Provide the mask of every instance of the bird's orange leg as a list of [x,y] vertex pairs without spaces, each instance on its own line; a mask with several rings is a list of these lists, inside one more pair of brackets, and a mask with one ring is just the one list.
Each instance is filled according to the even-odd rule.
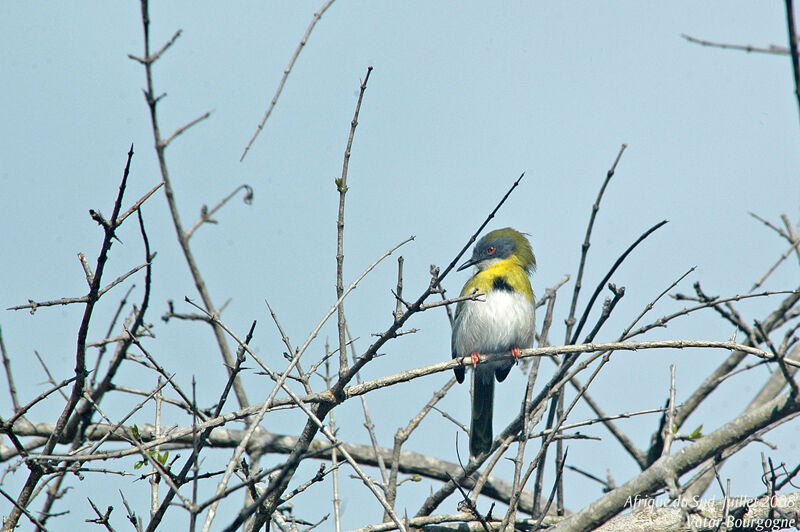
[[480,354],[477,352],[472,352],[471,355],[471,360],[474,368],[476,368],[478,362],[480,358]]
[[514,357],[515,359],[515,363],[518,364],[520,355],[520,348],[518,347],[512,347],[511,349],[511,353]]

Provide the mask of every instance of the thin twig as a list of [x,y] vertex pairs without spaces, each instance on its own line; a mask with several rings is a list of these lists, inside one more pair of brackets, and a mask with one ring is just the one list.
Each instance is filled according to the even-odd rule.
[[118,490],[121,498],[126,509],[128,521],[132,524],[137,532],[141,532],[141,519],[136,516],[135,510],[132,509],[124,495],[121,490]]
[[[525,436],[530,432],[530,428],[533,424],[533,418],[537,411],[532,408],[531,400],[534,386],[538,373],[539,366],[541,358],[536,358],[530,368],[521,407],[523,418],[523,425],[522,432]],[[512,488],[512,493],[519,491],[522,488],[520,484],[521,480],[524,456],[529,438],[523,436],[519,442],[516,456],[514,459],[514,470]],[[512,520],[518,509],[519,497],[511,502],[504,517],[501,530],[505,530],[508,523]],[[549,302],[548,309],[555,304],[555,293]],[[534,508],[539,505],[534,498]],[[547,333],[542,333],[545,338]]]
[[573,292],[573,296],[570,306],[570,311],[566,322],[565,343],[569,343],[569,340],[572,335],[572,329],[575,323],[575,313],[580,292],[582,286],[583,274],[590,245],[591,236],[594,224],[604,192],[614,173],[624,151],[628,145],[623,143],[611,167],[607,172],[605,180],[601,186],[592,209],[586,231],[584,241],[581,248],[581,256]]
[[[265,303],[276,326],[283,342],[287,349],[287,357],[290,361],[296,354],[296,349],[292,344],[287,334],[286,334],[279,321],[277,315],[265,298]],[[310,370],[309,373],[304,373],[299,362],[296,365],[297,372],[307,394],[313,393],[312,392],[309,382],[309,375],[314,373],[314,369]],[[323,358],[327,361],[327,356]]]
[[786,233],[783,229],[773,224],[769,221],[765,219],[753,212],[748,212],[749,215],[762,223],[769,228],[776,232],[790,244],[792,244],[793,240],[790,235]]
[[[160,381],[156,388],[148,394],[145,398],[134,407],[116,423],[111,423],[110,420],[107,420],[110,426],[106,433],[101,437],[86,451],[84,456],[91,456],[97,453],[100,446],[105,442],[111,439],[112,435],[122,434],[122,439],[130,444],[130,439],[124,431],[119,432],[119,429],[123,427],[128,420],[146,404],[167,385],[166,381],[162,383]],[[84,394],[84,397],[94,410],[102,414],[99,407],[88,394]],[[156,445],[155,449],[159,448]]]
[[198,514],[195,510],[197,506],[199,467],[199,459],[197,423],[196,388],[196,379],[193,374],[192,379],[192,454],[193,457],[192,464],[193,479],[192,482],[192,510],[190,513],[190,532],[194,532],[196,527],[196,522]]
[[542,512],[532,530],[538,530],[542,522],[547,514],[552,503],[558,487],[561,483],[564,465],[568,452],[568,448],[564,453],[563,459],[557,462],[557,466],[556,477],[553,488],[544,508],[543,507]]
[[[0,488],[0,494],[13,504],[15,509],[19,510],[19,512],[25,515],[33,524],[37,526],[37,530],[40,530],[44,532],[47,532],[47,529],[43,523],[36,519],[26,508],[22,506],[10,495]],[[9,528],[8,530],[13,530],[13,528]]]
[[[389,496],[388,486],[389,482],[389,474],[384,460],[379,451],[378,437],[375,432],[375,427],[370,415],[365,396],[363,394],[360,398],[364,417],[364,426],[367,430],[370,439],[370,443],[378,460],[378,469],[381,475],[382,486],[388,502],[393,506],[394,505]],[[349,345],[353,362],[355,363],[358,357],[355,347],[355,341],[349,328],[349,324],[345,324],[347,335],[349,339]],[[356,377],[357,382],[361,382],[360,372]],[[329,389],[331,381],[325,381]],[[384,512],[384,518],[389,519],[388,515]]]
[[246,205],[252,204],[254,193],[252,187],[246,184],[242,184],[235,188],[232,192],[222,199],[219,203],[209,210],[206,205],[203,205],[200,218],[196,221],[194,225],[186,231],[186,238],[189,240],[196,230],[204,223],[217,223],[211,217],[241,190],[245,190],[245,195],[243,200]]
[[[159,488],[160,476],[154,467],[153,474],[150,478],[150,506],[151,516],[157,511],[159,504]],[[159,375],[157,382],[159,389],[154,396],[155,400],[155,438],[160,438],[162,432],[161,423],[161,409],[162,405],[161,398],[162,398],[161,387],[162,381]],[[161,448],[157,445],[153,450],[160,462],[160,454]]]
[[11,398],[13,409],[15,413],[21,409],[18,400],[17,393],[12,373],[10,360],[8,356],[2,334],[2,327],[0,327],[0,353],[2,356],[2,362],[5,370],[8,386],[9,393]]
[[[666,410],[663,408],[653,408],[632,412],[631,412],[595,418],[577,422],[563,425],[559,428],[561,432],[572,429],[592,425],[598,423],[603,423],[610,420],[621,419],[626,419],[641,415],[662,413]],[[545,436],[551,432],[554,432],[553,429],[548,429],[540,432],[530,434],[526,437],[529,439],[537,438]],[[588,387],[581,385],[580,389],[585,389]]]
[[[341,532],[341,500],[339,495],[340,491],[339,486],[339,461],[337,449],[334,445],[331,451],[331,462],[334,469],[332,475],[333,502],[334,512],[334,522],[336,532]],[[326,388],[330,388],[332,379],[331,378],[329,359],[329,345],[326,339],[325,346],[325,372],[324,377]],[[332,430],[335,432],[334,417],[333,412],[330,412],[329,417]]]
[[174,44],[177,39],[181,36],[182,30],[178,29],[175,33],[170,40],[165,43],[156,53],[152,55],[148,54],[143,58],[138,57],[132,54],[128,54],[129,58],[138,62],[144,65],[148,65],[154,62],[159,59],[162,54]]
[[118,224],[120,224],[129,216],[138,210],[144,202],[148,199],[160,188],[165,184],[162,182],[156,185],[149,191],[145,194],[138,200],[123,214],[119,217]]
[[[120,301],[106,331],[105,336],[106,339],[110,338],[123,309],[127,304],[128,298],[136,285],[132,284],[128,289]],[[100,364],[106,351],[107,345],[106,343],[92,342],[86,345],[92,347],[98,346],[99,347],[97,356],[90,380],[89,381],[89,387],[93,388],[96,383],[95,379],[99,370]],[[121,336],[113,341],[123,340]]]
[[43,400],[51,394],[76,380],[80,376],[74,376],[64,380],[44,392],[40,393],[39,395],[24,406],[15,408],[15,414],[5,421],[0,426],[5,426],[12,427],[15,421],[23,416],[34,406]]
[[786,250],[759,280],[755,282],[750,291],[752,292],[761,287],[766,280],[778,267],[781,263],[787,259],[789,255],[796,251],[800,251],[800,239],[798,239]]
[[742,50],[740,51],[782,55],[789,55],[789,49],[775,45],[771,45],[767,47],[759,47],[751,45],[746,45],[730,44],[714,42],[701,39],[682,33],[681,36],[688,41],[699,45],[725,49]]
[[525,175],[523,171],[518,178],[514,181],[508,190],[478,228],[473,234],[461,250],[448,265],[442,273],[438,274],[432,284],[437,285],[454,268],[456,264],[463,255],[472,245],[476,241],[478,236],[493,218],[514,190],[519,184]]
[[[355,109],[345,150],[341,176],[335,182],[339,195],[338,215],[336,224],[337,230],[336,275],[336,298],[341,298],[344,290],[343,281],[344,240],[344,219],[346,194],[348,189],[347,180],[350,156],[356,128],[358,124],[358,117],[369,78],[373,68],[369,65],[364,79],[360,85],[360,90]],[[347,359],[344,305],[340,304],[337,310],[337,326],[339,345],[339,372],[340,378],[346,373],[348,366]]]
[[589,312],[593,306],[594,302],[602,289],[616,270],[624,261],[631,252],[642,242],[654,232],[667,223],[666,219],[653,226],[644,233],[621,254],[603,278],[598,284],[594,292],[586,306],[583,314],[578,322],[578,325],[573,334],[571,343],[575,344],[588,317]]
[[713,298],[709,300],[703,300],[678,293],[671,297],[677,300],[682,300],[703,301],[695,307],[685,308],[672,314],[661,317],[652,323],[641,327],[635,331],[626,334],[624,339],[629,339],[643,334],[654,328],[661,327],[665,327],[667,323],[679,317],[707,308],[716,308],[720,305],[725,303],[757,297],[766,297],[774,295],[800,295],[800,291],[796,290],[790,290],[786,291],[770,291],[751,294],[738,295],[727,298]]
[[392,454],[391,467],[387,484],[387,499],[393,506],[396,500],[398,481],[397,481],[400,463],[400,455],[403,444],[407,441],[413,431],[417,428],[424,418],[446,394],[455,383],[455,377],[451,377],[442,387],[433,394],[433,396],[419,412],[409,422],[404,428],[400,428],[395,432]]
[[449,298],[421,305],[420,304],[419,311],[424,311],[429,309],[461,302],[462,301],[476,301],[483,302],[486,294],[476,290],[476,291],[470,294],[453,298]]
[[109,520],[113,507],[108,506],[105,514],[101,513],[94,503],[91,499],[87,497],[91,507],[98,517],[97,519],[87,519],[86,522],[91,523],[99,524],[104,526],[109,532],[114,532],[115,529],[111,526]]
[[278,87],[265,114],[244,150],[240,158],[240,163],[244,159],[255,140],[263,128],[266,122],[273,110],[283,89],[289,75],[301,51],[306,44],[309,37],[316,24],[328,8],[330,7],[334,0],[327,0],[323,6],[316,12],[315,12],[311,22],[308,27],[284,72]]
[[402,299],[403,283],[403,269],[404,259],[402,255],[398,257],[398,272],[396,290],[394,294],[396,298],[396,307],[394,313],[395,319],[399,319],[403,312],[401,304],[405,303]]
[[662,428],[662,439],[664,443],[662,447],[662,456],[668,456],[671,451],[671,446],[677,430],[675,423],[675,397],[676,393],[675,378],[675,364],[670,364],[670,379],[669,398],[665,414],[666,420],[665,427]]
[[210,111],[203,114],[177,129],[171,136],[164,140],[161,140],[161,146],[165,148],[177,137],[193,126],[202,121],[210,117],[212,112]]
[[[792,242],[796,242],[800,241],[800,218],[798,221],[796,229],[792,227],[792,225],[786,214],[781,214],[781,218],[785,225],[786,229],[790,236]],[[796,247],[795,249],[799,262],[800,260],[800,248]]]
[[[40,307],[44,307],[60,305],[65,305],[79,303],[86,303],[90,300],[88,295],[86,296],[74,297],[38,302],[29,299],[27,305],[20,305],[8,308],[7,310],[14,310],[31,309],[31,315]],[[97,298],[103,295],[111,289],[121,283],[133,274],[146,267],[146,263],[133,268],[120,276],[103,288],[98,290]]]

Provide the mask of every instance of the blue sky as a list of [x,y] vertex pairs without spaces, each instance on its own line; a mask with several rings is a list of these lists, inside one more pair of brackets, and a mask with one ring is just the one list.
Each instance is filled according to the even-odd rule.
[[[242,335],[257,318],[255,346],[264,358],[279,366],[283,347],[263,302],[268,299],[293,343],[300,344],[335,300],[336,187],[360,80],[373,65],[350,161],[345,242],[345,283],[384,251],[412,234],[417,240],[403,248],[406,294],[413,297],[427,287],[429,264],[446,266],[521,171],[527,175],[488,229],[511,226],[530,234],[539,267],[532,281],[538,296],[568,272],[574,276],[592,201],[622,142],[629,146],[606,193],[594,231],[582,304],[618,255],[647,228],[665,218],[671,221],[636,250],[612,280],[628,290],[599,340],[612,340],[661,291],[693,265],[698,269],[677,291],[690,292],[694,280],[715,296],[745,293],[786,248],[785,243],[747,214],[750,210],[778,224],[781,212],[798,219],[800,132],[789,57],[707,49],[684,41],[682,33],[717,41],[758,45],[787,44],[783,5],[757,2],[594,3],[371,2],[339,0],[324,14],[297,62],[270,120],[243,162],[238,162],[319,2],[242,2],[225,8],[185,1],[151,5],[153,48],[157,48],[181,28],[182,36],[153,69],[157,91],[168,93],[158,108],[164,135],[205,112],[214,114],[168,147],[168,162],[185,226],[195,222],[203,204],[212,205],[242,182],[255,188],[254,204],[231,203],[191,239],[194,251],[217,305],[232,298],[222,318]],[[76,254],[84,251],[93,263],[102,237],[87,209],[110,213],[129,145],[135,148],[127,205],[160,181],[144,98],[144,70],[126,54],[143,54],[138,2],[47,4],[4,3],[0,8],[0,117],[0,219],[3,249],[0,307],[83,294],[87,288]],[[223,371],[210,330],[196,323],[161,322],[167,300],[197,299],[161,192],[143,210],[156,259],[149,321],[156,327],[152,350],[185,388],[194,374],[211,402]],[[677,364],[678,397],[687,397],[725,352],[619,352],[595,384],[594,395],[610,414],[660,406],[667,395],[670,363]],[[0,324],[24,401],[47,387],[32,351],[37,350],[59,378],[70,376],[80,307],[43,308],[36,313],[0,311]],[[366,368],[364,379],[449,359],[449,326],[442,310],[422,314],[409,323],[421,331],[388,344],[384,356]],[[374,271],[345,302],[346,314],[360,350],[390,324],[396,268],[393,257]],[[374,394],[369,403],[384,446],[449,376],[440,375]],[[601,428],[585,430],[605,440],[570,443],[570,461],[603,477],[609,467],[619,483],[637,471]],[[768,375],[763,369],[737,378],[686,424],[710,428],[740,412]],[[653,332],[650,338],[730,339],[732,328],[708,312]],[[440,417],[430,416],[407,447],[453,461],[455,428]],[[738,494],[760,492],[759,448],[752,448],[724,468]],[[143,255],[136,225],[128,224],[112,250],[108,280],[141,262]],[[524,380],[519,371],[498,389],[496,430],[514,416]],[[361,524],[360,505],[381,516],[376,502],[355,482],[346,496],[345,526]],[[356,402],[337,413],[341,438],[367,442]],[[579,508],[600,495],[598,488],[568,476],[567,507]],[[89,335],[98,340],[128,283],[109,294]],[[464,423],[468,423],[468,388],[453,389],[443,406]],[[620,423],[640,446],[646,446],[656,421],[653,417]],[[765,284],[768,290],[795,288],[797,265],[789,261]],[[798,452],[785,426],[774,434],[776,460],[789,461]],[[552,341],[561,341],[572,284],[560,293]],[[739,304],[747,319],[762,318],[779,301],[773,298]],[[397,509],[413,512],[420,495],[436,482],[401,492]],[[322,353],[326,335],[335,343],[333,322],[312,346],[311,360]],[[245,379],[253,402],[266,387],[257,375]],[[445,287],[454,295],[468,277],[465,271],[448,277]],[[653,319],[683,306],[665,298],[653,311]],[[76,502],[70,518],[81,524],[91,510]],[[144,388],[154,386],[154,376],[132,369]],[[129,489],[142,493],[141,514],[146,514],[146,486],[140,481]],[[42,417],[61,404],[55,399],[30,416]],[[0,412],[10,412],[9,395],[0,393]],[[2,486],[16,494],[20,472]],[[143,279],[138,276],[132,298],[140,299]],[[120,504],[112,492],[98,505]],[[330,489],[320,487],[314,496],[331,499]],[[578,421],[592,415],[580,407],[573,416]],[[289,420],[275,432],[297,431]]]

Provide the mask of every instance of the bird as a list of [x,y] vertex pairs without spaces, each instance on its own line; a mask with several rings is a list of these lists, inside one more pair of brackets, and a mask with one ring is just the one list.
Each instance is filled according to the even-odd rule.
[[[480,299],[459,301],[455,310],[451,341],[452,358],[470,356],[474,366],[469,441],[470,457],[478,456],[490,450],[493,439],[493,424],[494,381],[503,382],[516,361],[510,358],[479,364],[481,354],[510,352],[518,362],[520,349],[532,347],[535,335],[535,301],[529,277],[535,270],[536,262],[530,242],[523,233],[511,228],[504,228],[489,232],[476,243],[471,258],[458,267],[458,272],[474,265],[473,276],[467,281],[461,292],[462,297],[477,293],[485,295]],[[457,380],[461,384],[465,377],[465,366],[458,366],[453,369]]]

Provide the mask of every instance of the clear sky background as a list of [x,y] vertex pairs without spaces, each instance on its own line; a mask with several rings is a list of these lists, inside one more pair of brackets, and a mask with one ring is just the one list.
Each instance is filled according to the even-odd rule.
[[[381,253],[412,234],[417,240],[405,246],[405,294],[413,298],[429,284],[429,264],[446,266],[521,171],[525,179],[487,229],[511,226],[530,234],[539,266],[532,283],[538,296],[568,273],[574,277],[592,201],[622,142],[629,145],[608,188],[595,227],[580,307],[617,256],[646,229],[663,219],[671,221],[636,250],[611,280],[628,291],[597,341],[613,341],[647,303],[693,265],[698,268],[676,291],[690,293],[695,280],[714,296],[746,293],[787,246],[747,213],[752,211],[778,224],[781,212],[797,221],[800,195],[800,129],[789,57],[705,48],[685,41],[680,34],[732,43],[787,46],[782,2],[382,2],[338,0],[321,18],[296,64],[272,116],[243,163],[238,159],[260,120],[303,33],[322,1],[235,3],[153,2],[151,36],[156,50],[180,28],[183,35],[154,68],[156,91],[167,93],[159,108],[163,136],[209,110],[214,114],[170,145],[167,159],[185,226],[193,224],[203,204],[212,205],[243,182],[255,188],[251,207],[236,199],[192,238],[193,249],[217,306],[232,298],[222,318],[241,335],[258,319],[254,345],[264,360],[280,368],[284,348],[266,310],[265,299],[273,306],[292,342],[300,344],[335,300],[336,186],[360,82],[370,64],[374,68],[364,100],[350,162],[345,241],[345,283],[352,280]],[[85,294],[86,284],[76,253],[85,252],[93,265],[103,236],[87,210],[110,214],[130,144],[135,149],[126,206],[160,181],[145,100],[143,67],[126,57],[143,51],[139,2],[0,4],[0,241],[2,245],[0,307]],[[154,323],[153,353],[187,390],[194,375],[206,404],[216,399],[224,372],[211,331],[203,324],[159,320],[172,298],[181,312],[193,311],[182,298],[198,298],[176,239],[161,191],[142,209],[156,259],[148,322]],[[668,395],[670,364],[677,364],[677,398],[681,402],[728,353],[696,351],[617,353],[591,390],[609,414],[661,406]],[[81,307],[73,306],[16,312],[0,310],[0,323],[23,403],[48,387],[32,352],[37,349],[57,379],[71,376]],[[408,324],[421,332],[392,341],[362,375],[368,379],[449,359],[449,325],[442,309],[420,314]],[[345,308],[359,351],[390,324],[397,265],[393,257],[376,269],[346,301]],[[390,447],[395,430],[406,424],[450,375],[440,374],[371,395],[369,404],[381,445]],[[723,468],[736,496],[761,493],[760,451],[792,464],[798,454],[796,422],[770,435],[778,450],[755,444]],[[603,428],[581,429],[604,440],[570,442],[569,463],[604,478],[607,467],[620,484],[639,470]],[[769,372],[764,367],[732,380],[686,423],[687,432],[702,423],[708,432],[736,415],[759,389]],[[648,339],[730,339],[733,329],[708,311],[653,332]],[[455,461],[455,427],[431,414],[406,448]],[[144,254],[136,223],[127,223],[111,251],[107,280],[141,263]],[[345,527],[379,521],[381,509],[360,483],[350,482],[343,494]],[[518,370],[497,390],[495,430],[516,416],[525,378]],[[100,340],[121,295],[135,282],[132,301],[142,298],[142,274],[109,293],[95,316],[89,339]],[[336,411],[341,438],[368,443],[357,402]],[[567,472],[567,508],[578,509],[601,495],[599,486]],[[55,508],[72,512],[53,523],[80,525],[93,514],[77,489]],[[403,485],[397,511],[412,513],[435,481]],[[452,390],[442,406],[463,423],[469,423],[468,386]],[[619,422],[639,446],[647,447],[657,416]],[[560,291],[551,340],[562,343],[572,283]],[[791,259],[766,284],[767,290],[795,289],[798,266]],[[325,483],[307,496],[326,503],[306,510],[302,517],[314,521],[329,511],[330,487]],[[764,318],[779,297],[738,304],[745,319]],[[245,378],[251,402],[263,400],[272,387],[256,374]],[[141,515],[147,515],[147,483],[127,483]],[[327,337],[335,344],[335,319],[305,355],[316,361]],[[122,509],[116,491],[96,491],[95,504]],[[49,420],[64,404],[56,397],[29,417]],[[664,298],[646,321],[682,308],[683,304]],[[469,275],[464,271],[449,276],[444,286],[455,296]],[[4,478],[1,488],[17,495],[25,470]],[[295,435],[300,425],[286,417],[286,426],[267,426],[273,432]],[[141,389],[155,386],[154,375],[134,371]],[[0,415],[11,413],[9,394],[0,392]],[[236,508],[228,507],[215,523],[227,525]],[[593,416],[583,405],[571,417],[576,421]],[[118,404],[118,415],[138,401],[125,397]],[[153,422],[152,410],[137,417],[138,423]],[[190,423],[186,416],[172,414],[171,423]],[[455,498],[441,508],[455,511]],[[309,478],[312,464],[297,479]]]

